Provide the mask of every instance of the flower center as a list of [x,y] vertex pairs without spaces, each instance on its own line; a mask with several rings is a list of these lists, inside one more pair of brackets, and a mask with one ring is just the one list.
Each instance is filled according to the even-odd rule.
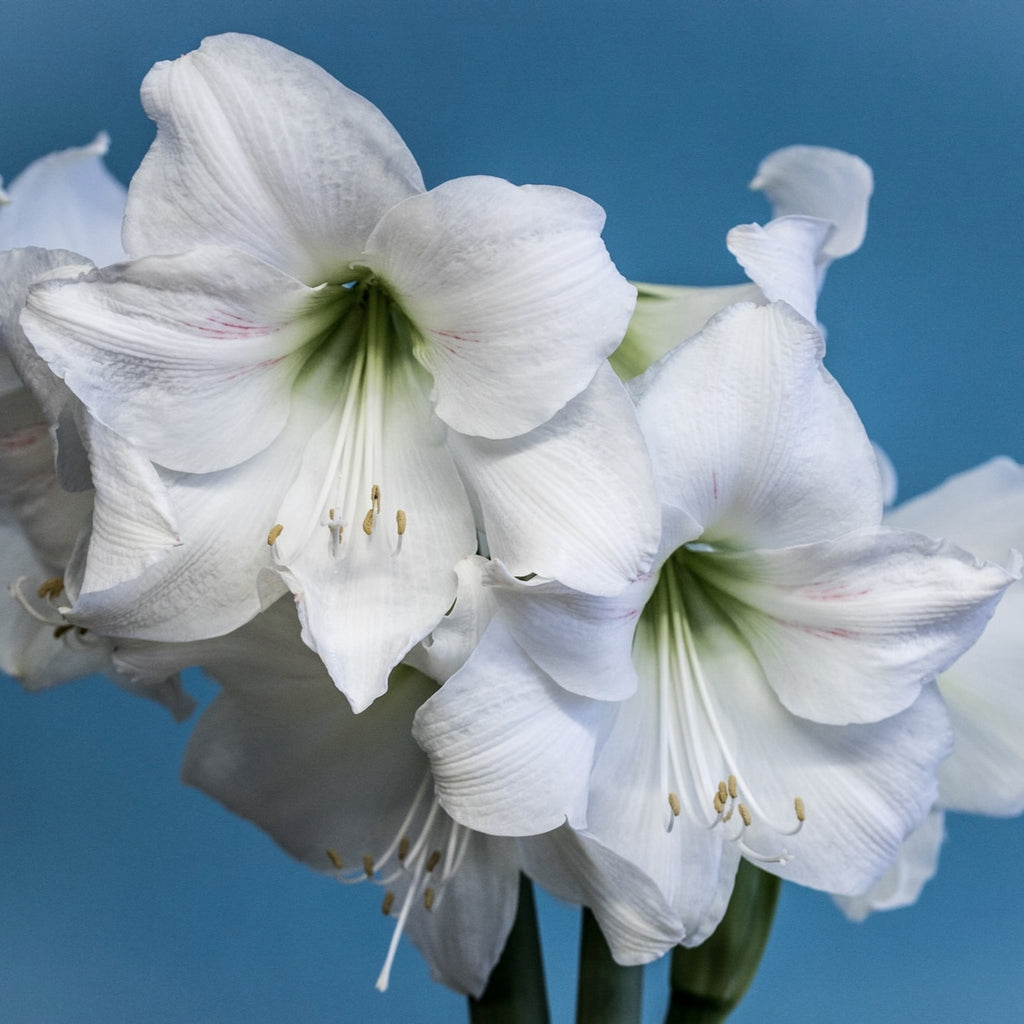
[[[672,831],[675,819],[684,812],[699,827],[720,830],[726,839],[736,843],[747,858],[764,863],[786,863],[792,856],[778,841],[801,831],[805,817],[804,801],[796,795],[780,823],[777,809],[768,808],[753,792],[756,781],[745,773],[735,732],[729,728],[729,648],[745,662],[736,666],[741,671],[749,665],[750,651],[740,634],[723,613],[699,571],[701,559],[714,557],[714,553],[683,547],[664,563],[654,590],[640,617],[633,649],[642,683],[656,686],[657,747],[662,791],[667,794],[666,831]],[[711,679],[705,669],[713,663]],[[758,849],[765,842],[770,849]]]
[[89,631],[68,621],[65,614],[70,610],[60,600],[64,593],[64,583],[60,577],[53,577],[40,584],[33,595],[25,593],[25,585],[28,581],[27,577],[22,576],[7,586],[9,593],[29,616],[42,624],[53,627],[53,636],[66,642],[77,641],[84,642],[84,638],[89,636]]
[[[385,915],[396,916],[397,920],[383,967],[376,983],[378,990],[386,990],[400,938],[412,910],[417,906],[428,913],[440,904],[448,884],[460,868],[472,831],[454,822],[441,808],[433,794],[432,776],[426,772],[395,835],[382,851],[366,851],[361,854],[356,868],[348,868],[335,848],[326,848],[325,854],[339,881],[349,885],[369,881],[386,887],[381,909]],[[397,912],[394,907],[404,889]]]

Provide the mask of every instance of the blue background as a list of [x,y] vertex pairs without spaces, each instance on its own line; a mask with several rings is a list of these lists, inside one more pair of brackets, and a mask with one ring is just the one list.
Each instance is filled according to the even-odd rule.
[[[1024,460],[1020,423],[1022,258],[1021,166],[1024,155],[1024,4],[1006,1],[681,0],[641,3],[348,2],[314,2],[5,0],[0,41],[0,167],[7,181],[34,157],[111,131],[110,167],[126,182],[153,135],[137,101],[137,85],[151,63],[193,49],[205,34],[234,29],[262,34],[317,61],[386,112],[420,161],[428,186],[470,172],[568,186],[596,198],[609,213],[605,239],[620,269],[634,280],[721,284],[741,279],[723,241],[733,223],[767,219],[764,201],[744,188],[763,154],[792,142],[833,145],[859,153],[873,166],[877,182],[866,246],[831,269],[819,314],[829,329],[829,365],[897,465],[905,498],[999,452]],[[256,830],[177,782],[177,765],[188,734],[157,709],[96,679],[32,698],[5,681],[0,697],[0,1022],[141,1022],[148,1024],[461,1020],[463,1000],[431,984],[414,948],[403,943],[390,992],[380,997],[371,987],[391,934],[373,888],[343,889],[293,863]],[[787,887],[763,968],[735,1022],[980,1022],[1018,1019],[1024,1002],[1024,886],[1021,875],[1024,823],[952,818],[940,873],[916,907],[851,925],[819,894]],[[572,1020],[576,914],[546,900],[542,907],[555,1022]],[[659,1020],[666,974],[663,964],[648,971],[648,1020]],[[194,680],[205,700],[213,688]]]

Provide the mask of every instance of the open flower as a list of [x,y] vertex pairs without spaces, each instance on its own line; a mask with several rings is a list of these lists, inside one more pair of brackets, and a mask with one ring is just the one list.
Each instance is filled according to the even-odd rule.
[[[821,364],[824,343],[813,325],[782,304],[732,306],[633,383],[640,421],[652,453],[663,523],[662,547],[653,573],[616,598],[595,598],[534,581],[547,600],[529,605],[517,580],[498,599],[505,622],[485,635],[476,653],[417,714],[415,734],[432,759],[440,800],[456,820],[494,833],[511,834],[568,820],[588,839],[625,857],[657,882],[685,925],[687,944],[703,941],[723,912],[739,855],[793,881],[831,891],[857,892],[880,875],[935,800],[935,768],[950,746],[946,712],[931,680],[977,637],[1011,575],[922,535],[881,527],[881,485],[873,450],[849,401]],[[638,682],[634,696],[594,692],[560,664],[590,626],[604,618],[631,652]],[[550,649],[515,655],[529,633]]]
[[[872,911],[904,907],[916,901],[925,883],[935,874],[943,838],[945,810],[997,816],[1017,815],[1024,811],[1024,690],[1020,669],[1024,656],[1024,636],[1019,628],[1024,612],[1024,589],[1019,580],[1007,591],[979,640],[936,680],[947,706],[952,723],[954,742],[952,754],[939,766],[937,802],[926,822],[906,839],[895,862],[881,879],[863,894],[836,898],[846,915],[860,921]],[[1010,552],[1024,549],[1024,468],[1007,458],[998,458],[955,476],[928,493],[904,503],[886,515],[889,523],[933,536],[950,538],[978,556],[998,563],[1014,559]]]
[[132,262],[35,287],[21,321],[31,343],[105,430],[127,440],[151,468],[134,461],[123,469],[131,488],[161,492],[171,512],[165,533],[142,536],[133,526],[135,501],[122,503],[123,540],[146,570],[129,579],[108,549],[95,548],[69,582],[72,620],[118,634],[156,639],[201,638],[235,629],[289,586],[298,599],[306,639],[358,710],[385,690],[388,671],[438,620],[455,597],[454,563],[477,550],[476,526],[486,529],[491,549],[521,573],[542,572],[594,593],[614,593],[646,569],[657,543],[649,468],[632,408],[604,362],[625,331],[636,292],[614,269],[600,238],[604,212],[572,191],[479,177],[456,179],[426,192],[416,163],[383,115],[310,62],[259,38],[228,34],[206,40],[198,51],[154,67],[143,84],[143,101],[159,132],[130,189],[123,233]]
[[[538,837],[518,839],[485,835],[456,823],[438,804],[428,761],[409,731],[416,708],[438,688],[422,671],[402,664],[392,673],[388,693],[358,717],[333,685],[322,663],[301,641],[293,602],[283,599],[229,636],[182,644],[124,643],[118,665],[141,683],[198,661],[223,687],[200,719],[186,750],[182,777],[269,833],[288,853],[345,884],[370,883],[383,887],[382,910],[396,921],[377,986],[386,988],[399,938],[406,933],[421,950],[435,979],[459,991],[479,995],[504,945],[515,914],[521,870],[550,886],[559,896],[591,907],[622,962],[645,962],[681,937],[674,917],[653,883],[612,851],[586,846],[568,826]],[[441,675],[462,663],[490,617],[489,603],[480,586],[479,558],[459,563],[459,599],[432,635],[427,649],[415,651],[417,664]]]

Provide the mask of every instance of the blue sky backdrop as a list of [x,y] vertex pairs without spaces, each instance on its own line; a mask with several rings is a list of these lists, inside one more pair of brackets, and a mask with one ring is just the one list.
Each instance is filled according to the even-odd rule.
[[[860,253],[833,266],[818,313],[830,331],[828,364],[898,468],[904,498],[1001,452],[1024,461],[1021,423],[1024,116],[1024,7],[1019,1],[683,0],[625,3],[393,0],[268,3],[263,0],[95,0],[6,0],[0,42],[0,170],[7,181],[36,156],[111,132],[111,169],[126,182],[153,137],[136,90],[150,64],[193,49],[204,35],[233,29],[262,34],[311,58],[382,108],[419,158],[428,185],[475,172],[566,186],[594,197],[607,211],[606,243],[622,272],[636,280],[699,284],[737,282],[741,275],[723,243],[732,224],[766,219],[767,207],[745,188],[763,154],[790,143],[826,144],[856,152],[872,165],[877,179],[867,241]],[[431,984],[414,948],[404,944],[387,995],[372,990],[392,929],[379,913],[379,889],[341,887],[293,863],[259,832],[177,782],[177,766],[190,729],[97,679],[31,698],[5,680],[0,694],[0,1020],[23,1024],[268,1024],[288,1021],[442,1023],[463,1018],[462,1000]],[[735,1022],[983,1022],[1016,1019],[1024,1002],[1024,823],[953,817],[939,875],[916,907],[851,925],[819,894],[787,887],[762,971]],[[555,1021],[571,1021],[577,916],[547,900],[542,908]],[[648,1020],[660,1020],[666,971],[648,972]],[[193,681],[205,700],[213,687]]]

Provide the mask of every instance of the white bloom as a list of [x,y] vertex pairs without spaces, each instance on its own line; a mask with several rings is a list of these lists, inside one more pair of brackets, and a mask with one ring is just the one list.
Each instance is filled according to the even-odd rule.
[[[137,495],[119,507],[121,545],[94,546],[69,580],[73,620],[114,634],[168,640],[210,637],[234,629],[289,587],[297,597],[306,638],[357,710],[384,692],[389,669],[435,624],[455,597],[454,563],[477,550],[476,525],[486,529],[489,546],[519,573],[541,572],[593,593],[614,593],[647,568],[657,543],[649,468],[632,409],[604,362],[628,324],[635,292],[615,271],[599,238],[604,214],[594,203],[569,191],[475,176],[424,191],[418,167],[391,126],[376,109],[311,63],[263,40],[230,34],[205,40],[200,50],[154,68],[143,84],[143,102],[158,126],[157,139],[130,186],[124,236],[132,261],[71,280],[49,280],[35,287],[21,321],[34,347],[107,433],[128,440],[135,457],[122,459],[110,482],[110,504],[128,490],[150,494],[143,506],[168,508],[166,528],[141,532],[136,524]],[[108,441],[97,429],[90,454],[101,459]],[[124,550],[139,571],[126,573]]]
[[[141,681],[198,661],[223,687],[197,725],[184,757],[183,778],[268,832],[289,854],[345,883],[372,882],[384,888],[383,910],[397,921],[377,987],[386,987],[399,937],[405,932],[423,952],[434,978],[459,991],[479,995],[502,949],[515,914],[520,870],[550,884],[559,896],[590,905],[623,962],[642,962],[681,937],[654,884],[611,851],[587,848],[570,828],[529,839],[494,837],[459,826],[437,803],[428,762],[410,735],[414,710],[436,690],[436,684],[421,672],[402,664],[392,673],[388,693],[358,717],[334,687],[320,660],[301,641],[293,603],[285,598],[229,636],[184,644],[124,644],[119,664]],[[428,649],[416,651],[417,663],[437,672],[462,663],[490,615],[480,591],[477,558],[459,564],[460,597],[431,638]]]
[[[655,573],[612,600],[548,589],[548,601],[531,607],[521,595],[499,597],[509,627],[487,633],[474,657],[418,713],[414,732],[431,757],[441,802],[457,820],[495,833],[514,834],[568,820],[586,839],[615,851],[657,881],[686,928],[688,945],[706,937],[724,910],[739,855],[791,880],[830,891],[855,892],[883,872],[905,835],[925,817],[936,795],[934,771],[950,745],[945,710],[930,681],[976,638],[1010,576],[923,536],[881,527],[881,484],[873,451],[851,404],[820,363],[824,345],[814,327],[783,304],[731,307],[632,384],[642,427],[651,449],[663,520],[662,546]],[[627,654],[630,634],[638,687],[628,700],[600,682],[569,676],[558,655],[582,648],[580,638],[604,618]]]
[[[1024,638],[1020,625],[1024,616],[1024,586],[1018,581],[1007,591],[979,640],[936,680],[949,711],[955,740],[952,753],[938,769],[938,802],[926,822],[905,841],[894,864],[879,881],[862,894],[837,899],[847,916],[860,921],[872,911],[902,907],[915,902],[923,886],[937,870],[945,810],[1000,816],[1019,815],[1024,809]],[[933,490],[899,506],[886,517],[890,524],[951,539],[981,558],[1017,565],[1014,552],[1024,548],[1024,469],[1008,458],[998,458],[955,476]]]

